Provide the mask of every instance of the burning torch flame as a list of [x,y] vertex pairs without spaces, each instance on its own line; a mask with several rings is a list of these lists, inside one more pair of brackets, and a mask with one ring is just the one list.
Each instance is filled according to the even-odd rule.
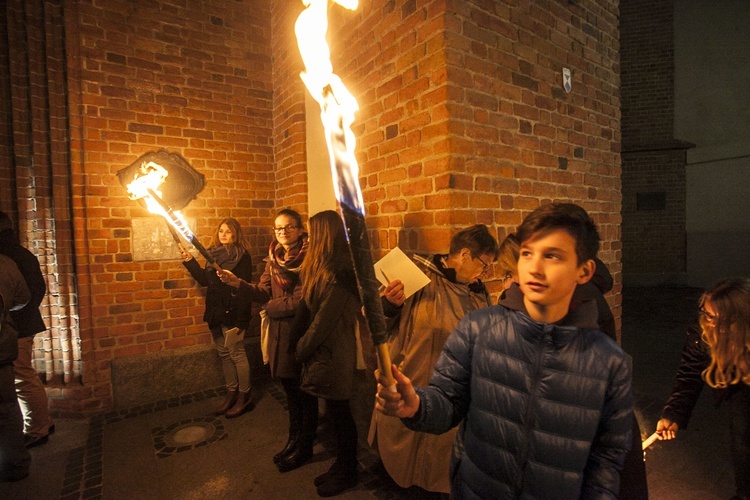
[[126,186],[128,192],[131,200],[144,199],[147,208],[151,213],[164,216],[171,226],[175,228],[178,233],[188,241],[192,241],[195,236],[189,228],[187,222],[180,213],[179,211],[173,211],[161,198],[162,194],[159,188],[168,175],[168,171],[161,166],[153,162],[149,162],[141,166],[140,172],[136,175],[133,181]]
[[[321,117],[326,133],[326,138],[336,197],[340,202],[364,216],[365,212],[362,194],[358,181],[359,169],[354,152],[356,141],[350,125],[354,122],[354,114],[359,108],[356,100],[333,70],[330,58],[330,50],[325,38],[328,26],[327,9],[328,0],[302,0],[307,7],[296,20],[295,28],[299,49],[306,69],[299,75],[312,96],[321,106]],[[350,10],[357,9],[358,0],[332,0],[336,3]],[[347,164],[349,168],[340,168]]]
[[[321,119],[324,126],[335,193],[340,205],[342,218],[345,227],[365,316],[378,356],[382,372],[390,389],[396,391],[396,386],[392,376],[390,354],[388,347],[386,327],[378,290],[378,283],[375,278],[369,242],[366,231],[364,203],[358,179],[359,169],[354,153],[356,140],[351,128],[358,105],[356,100],[343,84],[340,78],[333,73],[329,48],[325,38],[328,26],[327,11],[328,0],[302,0],[307,7],[299,16],[295,25],[298,44],[305,68],[300,76],[310,93],[321,107]],[[351,11],[357,7],[357,0],[332,0]]]
[[[221,269],[205,248],[198,240],[194,233],[190,230],[186,221],[179,211],[174,211],[163,199],[159,188],[168,175],[168,171],[152,161],[142,165],[139,171],[135,176],[133,181],[126,186],[130,199],[144,199],[147,209],[152,213],[163,216],[168,223],[186,240],[190,242],[217,271]],[[180,249],[185,252],[178,238],[174,237]]]

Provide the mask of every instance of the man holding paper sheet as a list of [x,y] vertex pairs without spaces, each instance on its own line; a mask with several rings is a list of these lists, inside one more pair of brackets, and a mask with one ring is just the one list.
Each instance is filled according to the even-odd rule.
[[[427,385],[437,359],[448,336],[468,312],[491,305],[489,294],[480,279],[497,257],[499,244],[484,225],[478,224],[462,230],[452,238],[448,255],[414,256],[414,263],[410,262],[400,250],[395,249],[375,265],[375,273],[380,281],[387,284],[384,295],[383,306],[386,317],[395,323],[389,344],[392,362],[410,375],[414,385]],[[405,488],[415,485],[430,491],[450,493],[449,462],[456,429],[441,435],[412,432],[397,419],[389,418],[375,411],[371,423],[369,439],[371,445],[377,446],[384,466],[396,483]],[[409,265],[419,271],[410,270]]]

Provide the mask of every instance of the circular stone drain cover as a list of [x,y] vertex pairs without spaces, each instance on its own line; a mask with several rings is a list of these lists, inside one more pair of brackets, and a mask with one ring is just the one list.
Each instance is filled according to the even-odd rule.
[[165,458],[174,454],[205,446],[228,437],[221,420],[215,417],[201,417],[193,419],[174,423],[168,426],[151,429],[157,458]]
[[191,426],[184,427],[178,430],[171,436],[177,445],[182,445],[193,444],[197,442],[202,441],[207,437],[213,433],[213,426],[199,425],[189,425]]

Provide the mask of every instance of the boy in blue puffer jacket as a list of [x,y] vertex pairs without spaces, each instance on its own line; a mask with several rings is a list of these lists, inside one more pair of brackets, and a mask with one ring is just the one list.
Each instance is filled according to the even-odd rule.
[[461,424],[454,446],[451,474],[453,498],[542,499],[617,498],[621,466],[629,448],[633,406],[630,362],[618,345],[598,329],[595,301],[571,301],[577,285],[588,282],[594,274],[599,238],[594,222],[581,207],[571,204],[552,204],[539,207],[524,220],[517,230],[521,246],[518,267],[518,285],[511,286],[501,304],[467,314],[447,340],[427,388],[416,388],[395,366],[391,367],[397,384],[395,393],[385,386],[385,380],[381,375],[375,407],[387,415],[398,416],[409,429],[439,434]]

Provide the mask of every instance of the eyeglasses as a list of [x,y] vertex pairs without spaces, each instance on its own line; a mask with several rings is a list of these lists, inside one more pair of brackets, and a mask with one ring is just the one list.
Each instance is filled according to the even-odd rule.
[[705,310],[705,308],[701,307],[699,311],[699,315],[703,317],[708,324],[715,324],[718,318],[718,315],[716,315],[712,314]]
[[480,256],[477,256],[476,259],[480,261],[483,266],[483,269],[482,274],[485,274],[487,271],[490,265],[490,264],[485,262]]
[[282,227],[275,227],[273,228],[274,232],[278,234],[291,232],[292,231],[298,228],[298,226],[290,224]]

